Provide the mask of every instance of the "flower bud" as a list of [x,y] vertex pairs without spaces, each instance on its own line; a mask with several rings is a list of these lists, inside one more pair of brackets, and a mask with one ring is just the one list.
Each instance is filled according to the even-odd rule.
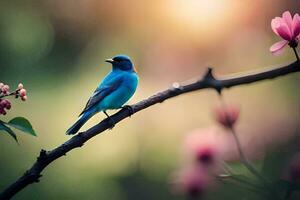
[[9,93],[9,86],[7,85],[3,85],[3,87],[1,89],[3,94],[5,94],[5,95]]
[[2,90],[2,88],[4,85],[1,81],[0,86],[0,90]]
[[19,90],[23,89],[23,84],[21,83],[18,84],[18,88]]
[[0,115],[3,114],[1,115],[6,115],[6,110],[5,112],[4,108],[0,108]]
[[6,104],[5,108],[9,110],[11,107],[11,102],[9,100],[5,99],[4,102],[5,100]]
[[24,101],[26,101],[27,100],[27,96],[21,96],[21,100]]
[[222,125],[227,128],[232,128],[232,127],[236,122],[239,116],[240,110],[240,108],[236,106],[232,105],[228,105],[225,107],[217,107],[215,110],[215,119]]
[[5,105],[5,103],[3,99],[0,99],[0,107],[5,107],[4,103]]
[[21,97],[22,97],[26,96],[26,92],[27,94],[26,89],[20,89],[19,93]]

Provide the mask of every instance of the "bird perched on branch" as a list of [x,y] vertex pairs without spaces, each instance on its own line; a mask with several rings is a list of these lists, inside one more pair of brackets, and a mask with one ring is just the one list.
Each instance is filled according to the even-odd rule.
[[108,59],[105,61],[112,64],[112,70],[103,80],[97,88],[89,99],[85,107],[79,116],[80,116],[77,122],[66,131],[66,134],[69,135],[77,133],[82,126],[93,116],[97,113],[103,111],[105,115],[109,118],[112,123],[112,126],[114,126],[114,122],[106,112],[107,110],[112,109],[119,109],[132,97],[136,90],[138,83],[138,76],[132,63],[129,57],[125,55],[118,55],[111,59]]

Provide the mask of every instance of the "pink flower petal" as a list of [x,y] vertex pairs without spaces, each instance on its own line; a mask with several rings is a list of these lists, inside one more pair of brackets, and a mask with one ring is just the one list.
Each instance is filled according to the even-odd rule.
[[273,55],[279,55],[283,52],[284,48],[288,43],[288,41],[283,40],[281,41],[280,41],[274,44],[270,47],[270,50]]
[[290,12],[289,11],[285,11],[282,16],[282,18],[287,25],[290,31],[290,33],[293,33],[293,19]]
[[287,24],[285,23],[281,23],[279,27],[276,30],[280,37],[284,39],[284,40],[291,41],[292,39],[292,34],[289,29]]
[[299,14],[295,14],[293,20],[293,37],[296,38],[299,36],[300,32],[300,18]]
[[272,18],[271,25],[273,32],[279,36],[278,31],[277,33],[277,28],[281,26],[280,25],[282,21],[283,20],[279,17],[277,17],[273,19]]

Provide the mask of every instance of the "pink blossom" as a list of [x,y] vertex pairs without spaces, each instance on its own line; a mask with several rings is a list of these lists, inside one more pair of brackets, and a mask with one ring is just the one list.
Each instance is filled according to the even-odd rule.
[[214,112],[216,121],[220,123],[222,125],[227,128],[231,128],[236,122],[238,119],[240,111],[240,109],[238,106],[231,104],[232,105],[221,106],[217,107]]
[[23,89],[23,84],[21,83],[18,84],[18,88],[19,90]]
[[26,101],[27,100],[27,96],[21,96],[21,100],[24,101]]
[[0,108],[0,115],[3,114],[1,115],[6,115],[6,112],[4,108]]
[[174,176],[172,181],[176,193],[177,192],[182,193],[190,197],[195,198],[200,196],[204,193],[207,188],[209,184],[209,178],[206,172],[201,168],[196,166],[191,166],[193,167],[188,167],[179,172]]
[[8,100],[6,99],[4,100],[6,104],[5,107],[8,111],[11,107],[11,102]]
[[0,105],[3,109],[4,108],[10,109],[11,105],[10,101],[6,99],[4,99],[0,101]]
[[3,85],[1,89],[3,94],[5,95],[9,93],[9,89],[10,89],[8,85]]
[[24,88],[20,89],[19,93],[21,97],[27,96],[26,95],[27,92],[26,89],[22,89]]
[[6,113],[5,109],[9,110],[11,108],[11,104],[9,100],[5,99],[0,99],[0,116],[1,114],[5,115]]
[[300,38],[300,18],[299,14],[295,14],[292,19],[292,17],[291,13],[289,11],[285,11],[282,15],[282,17],[277,17],[272,20],[271,25],[272,29],[276,35],[280,36],[283,40],[276,43],[271,46],[270,49],[271,53],[275,55],[278,55],[282,53],[285,46],[288,44],[293,48],[297,48],[298,42]]
[[227,159],[228,155],[232,150],[232,138],[227,134],[223,133],[223,131],[219,129],[214,127],[209,127],[211,128],[199,129],[195,130],[188,134],[185,140],[184,145],[184,149],[187,154],[187,157],[190,157],[199,164],[205,166],[209,166],[211,170],[218,170],[219,166],[217,161]]
[[197,152],[196,153],[196,158],[198,162],[205,164],[212,164],[215,160],[215,156],[216,152],[214,152],[215,150],[216,149],[211,147],[213,146],[209,146],[205,147],[199,147]]

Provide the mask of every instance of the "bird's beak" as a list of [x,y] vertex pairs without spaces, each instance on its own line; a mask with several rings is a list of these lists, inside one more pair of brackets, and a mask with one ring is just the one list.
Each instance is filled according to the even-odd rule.
[[106,59],[105,62],[112,63],[115,61],[112,59]]

